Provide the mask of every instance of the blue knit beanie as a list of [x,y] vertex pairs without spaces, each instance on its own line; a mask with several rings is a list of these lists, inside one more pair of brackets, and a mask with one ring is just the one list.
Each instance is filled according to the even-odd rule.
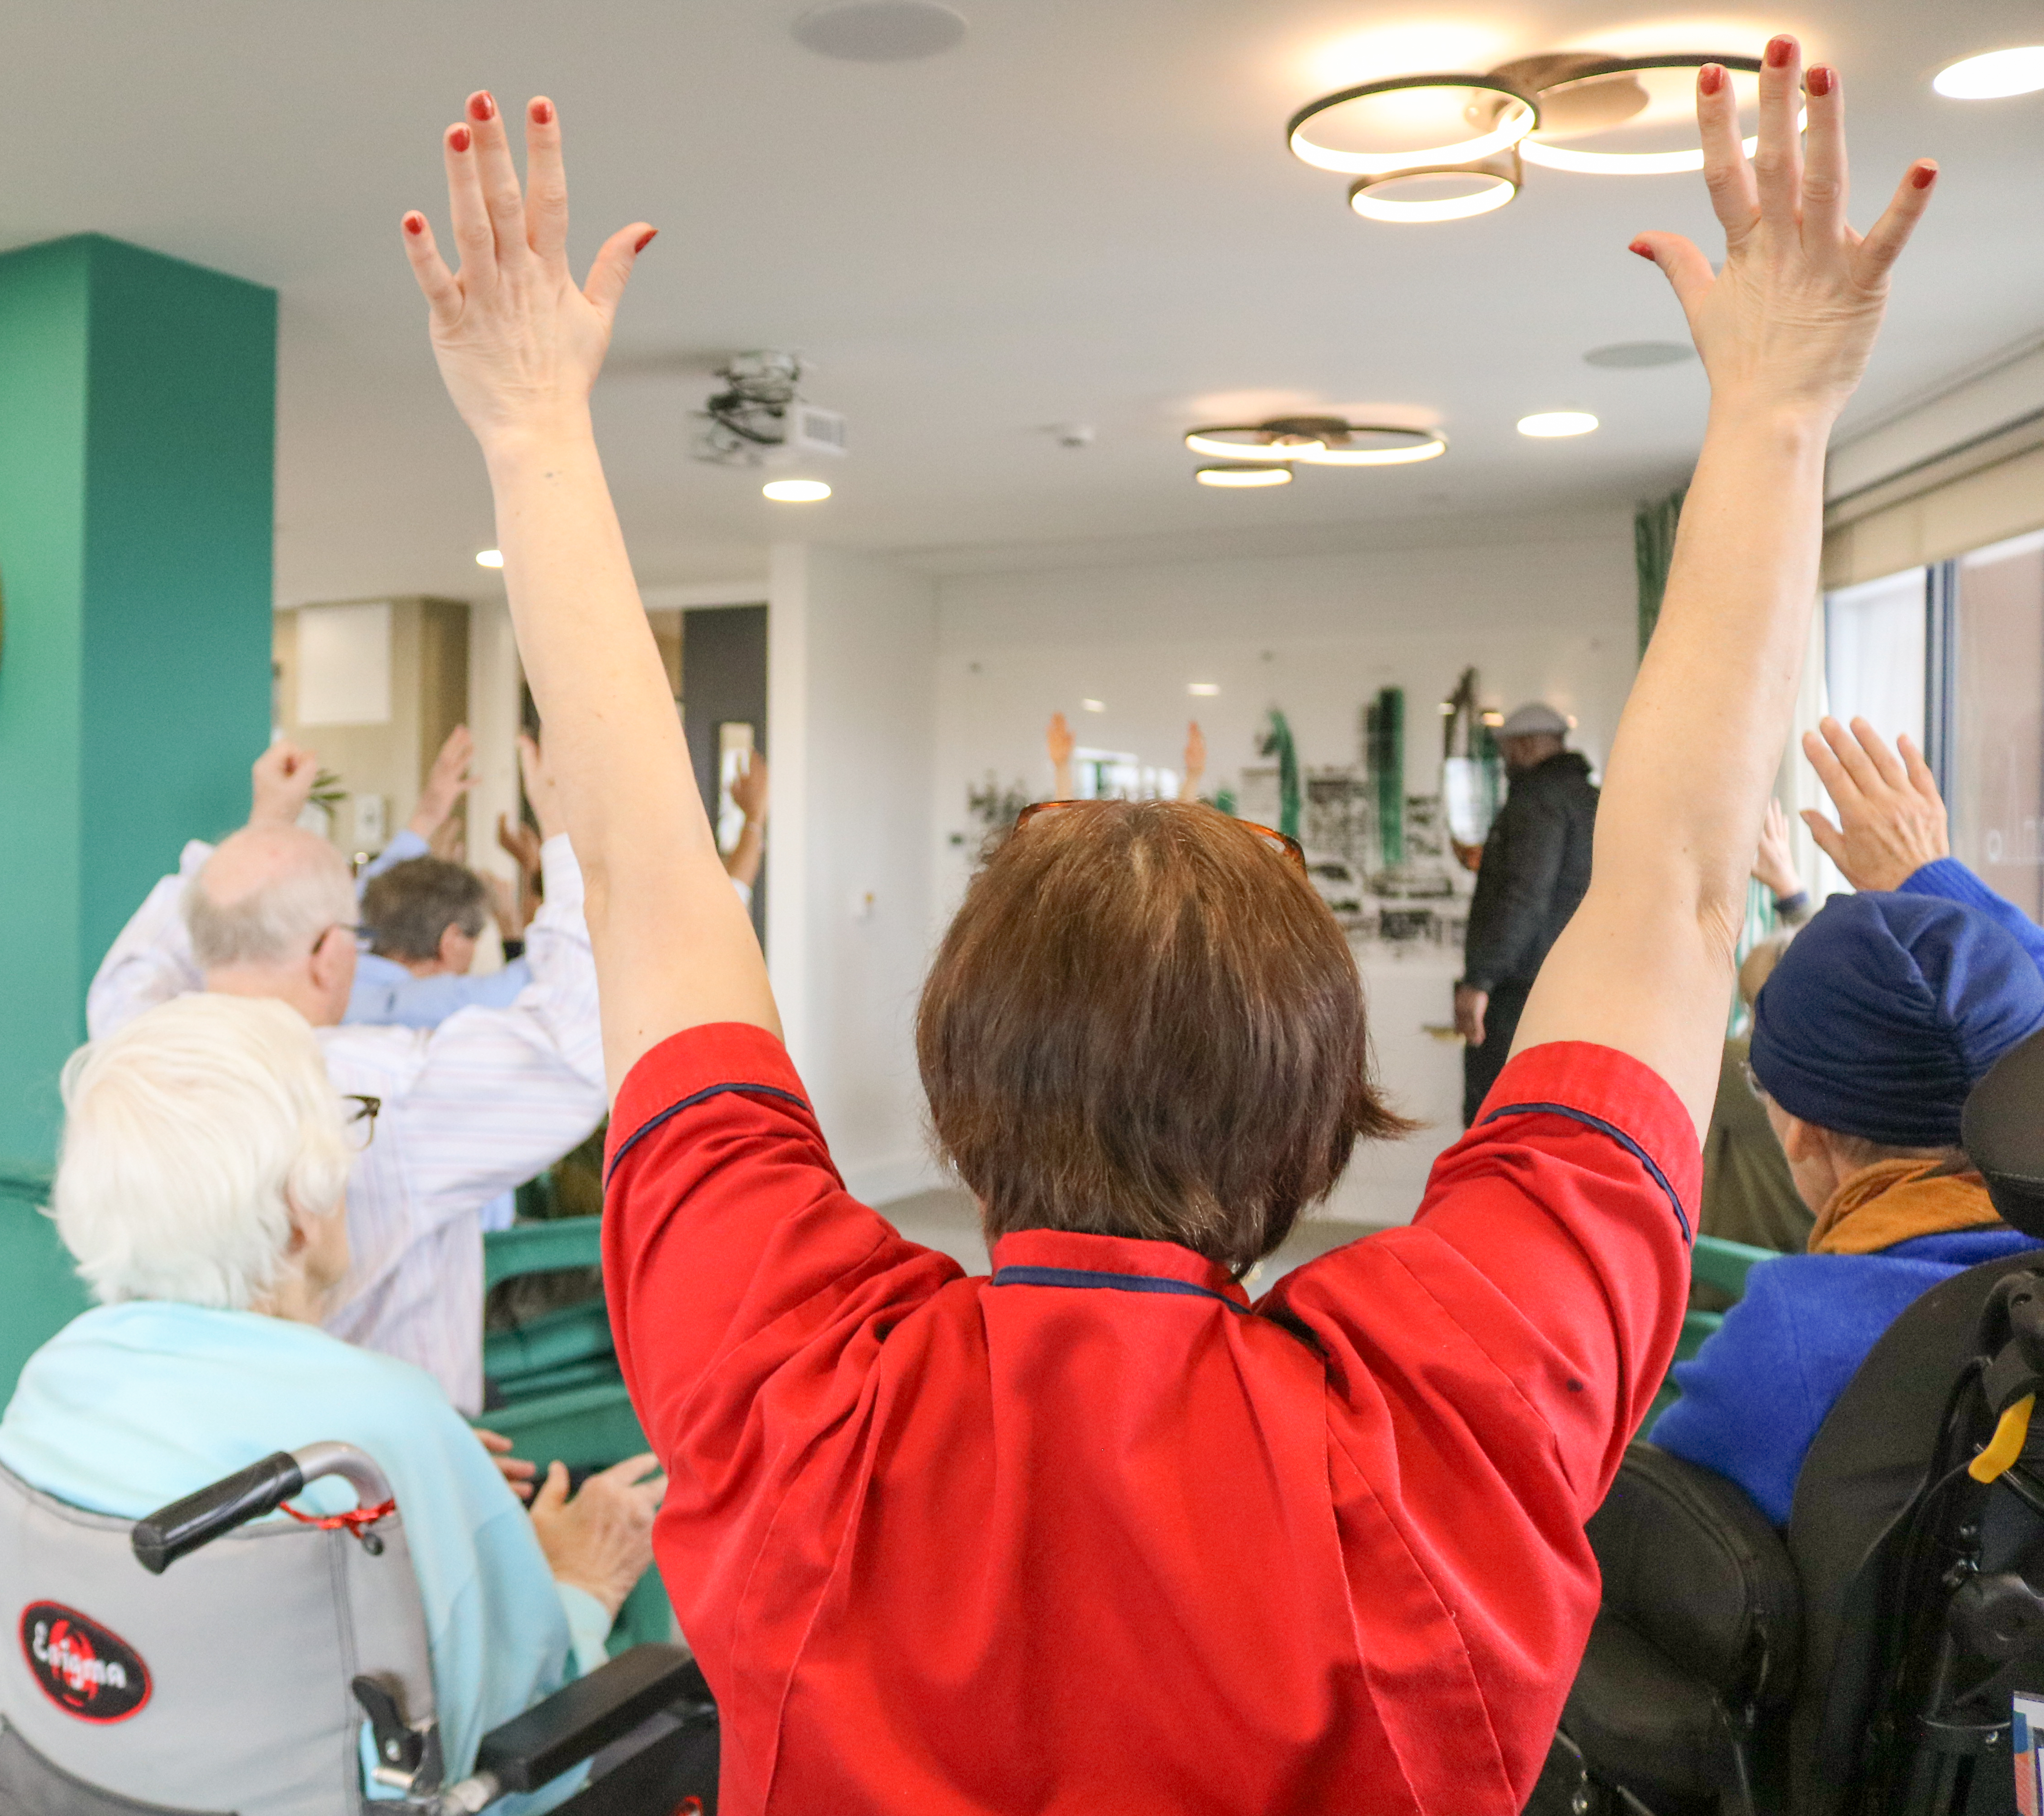
[[1785,1111],[1823,1128],[1896,1146],[1958,1146],[1963,1107],[1970,1088],[2001,1055],[2044,1025],[2044,978],[2018,941],[1985,914],[1960,903],[1912,895],[1870,892],[1833,896],[1794,939],[1760,992],[1755,1008],[1750,1062],[1758,1081]]

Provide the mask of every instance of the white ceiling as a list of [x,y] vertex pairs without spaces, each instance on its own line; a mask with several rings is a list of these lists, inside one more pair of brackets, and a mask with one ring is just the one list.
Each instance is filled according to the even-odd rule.
[[[1770,30],[1791,28],[1846,72],[1865,222],[1910,156],[1934,154],[1947,171],[1932,217],[1904,271],[1863,416],[2044,326],[2044,95],[1979,104],[1938,99],[1928,78],[1954,57],[2040,36],[2035,0],[1794,0],[1785,14],[1654,13],[1623,2],[1396,6],[1341,0],[954,0],[971,25],[962,48],[928,62],[874,66],[820,59],[788,36],[806,0],[616,0],[567,9],[520,0],[6,2],[0,121],[0,245],[94,228],[276,286],[283,296],[277,582],[281,601],[491,589],[472,553],[492,539],[481,466],[436,384],[396,223],[415,204],[444,221],[436,139],[471,86],[555,97],[567,125],[582,257],[614,225],[642,215],[663,228],[628,296],[598,408],[606,455],[643,580],[652,585],[756,574],[776,536],[907,551],[938,569],[1032,558],[1057,542],[1324,539],[1349,526],[1635,499],[1680,478],[1701,425],[1699,368],[1595,370],[1580,356],[1601,343],[1679,336],[1680,317],[1654,271],[1624,251],[1637,229],[1710,226],[1695,178],[1596,179],[1539,171],[1509,209],[1470,222],[1403,228],[1356,220],[1341,181],[1290,157],[1282,126],[1297,105],[1343,83],[1421,67],[1477,67],[1554,47],[1757,52]],[[799,348],[813,363],[813,398],[849,413],[855,448],[822,506],[767,505],[753,475],[688,458],[707,355],[764,346]],[[1452,436],[1446,459],[1400,470],[1308,473],[1282,492],[1224,494],[1194,487],[1178,434],[1195,421],[1311,401],[1416,413]],[[1577,441],[1528,442],[1512,429],[1523,413],[1589,409],[1605,427]],[[1068,451],[1045,432],[1071,420],[1096,426],[1095,445]]]

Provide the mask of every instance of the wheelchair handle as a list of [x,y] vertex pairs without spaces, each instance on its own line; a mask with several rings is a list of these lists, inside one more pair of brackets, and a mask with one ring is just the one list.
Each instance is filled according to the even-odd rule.
[[314,1480],[336,1475],[349,1481],[363,1507],[378,1506],[392,1498],[386,1480],[373,1461],[353,1446],[321,1442],[294,1452],[279,1451],[160,1509],[133,1525],[130,1542],[137,1560],[150,1573],[160,1575],[170,1564],[251,1521],[271,1513]]

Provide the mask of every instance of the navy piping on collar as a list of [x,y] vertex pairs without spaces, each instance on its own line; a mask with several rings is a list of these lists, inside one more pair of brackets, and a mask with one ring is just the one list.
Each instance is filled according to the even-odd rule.
[[1088,1269],[1016,1265],[997,1268],[991,1277],[991,1286],[1030,1285],[1078,1288],[1101,1288],[1146,1293],[1196,1296],[1219,1302],[1239,1314],[1248,1315],[1251,1309],[1218,1291],[1174,1278]]
[[749,1093],[779,1099],[808,1111],[810,1108],[801,1096],[777,1087],[755,1083],[733,1082],[713,1085],[671,1104],[650,1118],[620,1145],[612,1157],[605,1176],[606,1184],[628,1152],[650,1133],[679,1113],[715,1096],[730,1092]]
[[1666,1196],[1675,1214],[1685,1245],[1693,1245],[1692,1228],[1676,1191],[1655,1161],[1632,1136],[1611,1123],[1577,1108],[1554,1103],[1531,1102],[1504,1105],[1481,1119],[1485,1126],[1502,1117],[1520,1114],[1550,1114],[1574,1120],[1601,1132],[1618,1142],[1639,1160]]

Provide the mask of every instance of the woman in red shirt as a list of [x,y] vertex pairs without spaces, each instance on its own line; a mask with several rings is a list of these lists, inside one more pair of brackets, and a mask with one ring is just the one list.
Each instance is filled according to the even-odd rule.
[[1809,71],[1807,154],[1797,144],[1800,52],[1777,38],[1765,60],[1759,156],[1748,167],[1723,70],[1699,75],[1708,181],[1728,240],[1723,272],[1675,235],[1636,240],[1675,286],[1713,384],[1712,410],[1658,628],[1610,757],[1589,893],[1540,973],[1508,1064],[1473,1129],[1438,1162],[1415,1223],[1324,1256],[1252,1306],[1237,1280],[1337,1178],[1354,1141],[1400,1129],[1370,1084],[1361,985],[1340,933],[1282,842],[1194,804],[1078,804],[1032,817],[989,862],[943,942],[922,1003],[918,1047],[937,1136],[983,1207],[995,1267],[984,1279],[908,1242],[844,1191],[784,1048],[759,950],[720,865],[597,460],[586,402],[644,225],[613,236],[578,289],[566,263],[567,199],[554,108],[529,104],[525,196],[494,101],[478,94],[444,142],[461,273],[448,271],[422,215],[403,222],[444,376],[488,461],[513,620],[585,873],[613,1092],[605,1270],[626,1376],[671,1484],[656,1534],[666,1582],[722,1707],[725,1809],[798,1812],[1516,1812],[1536,1775],[1598,1601],[1583,1529],[1666,1366],[1683,1311],[1686,1242],[1750,855],[1789,721],[1817,580],[1823,446],[1873,344],[1888,276],[1935,174],[1919,163],[1864,240],[1845,222],[1842,98],[1835,71]]

